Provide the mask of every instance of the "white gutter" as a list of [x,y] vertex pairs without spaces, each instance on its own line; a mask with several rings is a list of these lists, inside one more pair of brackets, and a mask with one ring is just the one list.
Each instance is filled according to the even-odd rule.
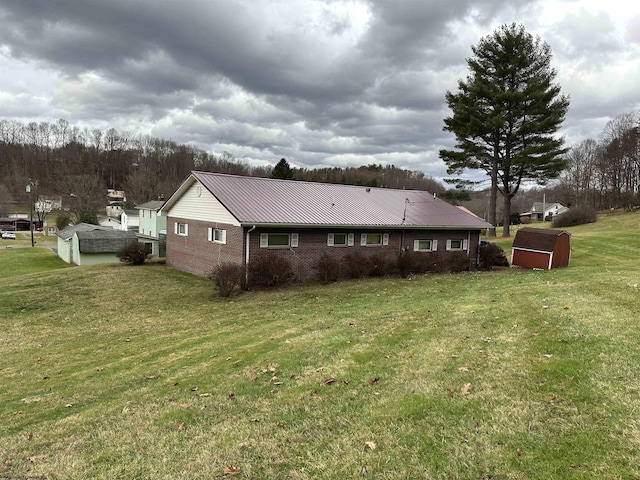
[[246,223],[240,225],[247,228],[250,224],[254,228],[258,227],[267,228],[303,228],[326,229],[350,229],[373,230],[379,230],[383,229],[392,230],[433,230],[437,231],[446,230],[482,230],[488,228],[492,225],[484,226],[446,225],[442,226],[415,225],[405,224],[391,224],[369,225],[345,224],[306,224],[284,223]]

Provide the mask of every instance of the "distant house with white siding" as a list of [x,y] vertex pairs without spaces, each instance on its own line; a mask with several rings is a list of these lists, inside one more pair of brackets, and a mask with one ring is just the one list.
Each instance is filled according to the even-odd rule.
[[531,220],[543,221],[545,219],[552,218],[566,212],[568,208],[557,202],[550,203],[534,202],[531,209]]
[[135,207],[139,214],[138,240],[148,246],[148,251],[154,256],[165,256],[164,247],[164,238],[166,238],[166,216],[158,215],[158,211],[164,203],[163,199],[155,201],[150,201],[139,205]]
[[126,209],[128,210],[123,210],[120,219],[121,224],[120,229],[126,231],[132,231],[137,232],[139,228],[139,222],[140,222],[138,210]]

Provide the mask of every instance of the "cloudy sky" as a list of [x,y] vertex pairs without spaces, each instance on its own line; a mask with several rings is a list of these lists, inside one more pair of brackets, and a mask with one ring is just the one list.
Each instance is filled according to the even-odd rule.
[[618,115],[640,109],[640,1],[621,0],[269,0],[0,0],[0,119],[14,119],[25,123],[65,119],[75,126],[107,128],[165,138],[215,152],[228,151],[236,157],[260,164],[275,164],[282,156],[298,167],[355,166],[371,163],[393,164],[440,178],[446,176],[446,166],[438,159],[438,149],[453,146],[453,136],[442,131],[443,119],[450,114],[444,100],[446,90],[456,90],[456,81],[466,76],[471,47],[502,24],[517,22],[550,44],[558,82],[571,99],[571,109],[562,131],[568,144],[599,136],[606,122]]

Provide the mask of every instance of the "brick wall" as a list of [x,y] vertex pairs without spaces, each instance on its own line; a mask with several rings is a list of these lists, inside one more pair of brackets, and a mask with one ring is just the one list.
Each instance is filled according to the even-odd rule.
[[[316,274],[314,266],[324,253],[342,263],[345,255],[355,252],[359,252],[366,257],[385,255],[394,265],[402,246],[412,251],[414,240],[421,239],[438,240],[438,252],[445,252],[447,239],[468,239],[468,231],[419,231],[413,230],[397,231],[380,229],[363,231],[338,229],[274,229],[257,228],[250,233],[250,260],[254,261],[262,255],[268,255],[276,260],[282,258],[290,262],[297,279],[302,281],[314,278]],[[170,217],[167,222],[167,264],[171,267],[205,277],[219,263],[229,262],[243,264],[245,245],[245,236],[243,228],[230,225],[179,219]],[[260,233],[298,233],[298,247],[288,248],[260,248]],[[386,233],[390,236],[388,245],[380,246],[361,246],[359,235],[363,233]],[[354,246],[327,246],[327,237],[329,233],[354,233]],[[222,245],[208,241],[208,231],[209,227],[226,229],[226,244]],[[478,249],[479,232],[471,232],[468,244],[470,261],[474,267]],[[188,236],[174,234],[174,222],[186,223],[188,227]],[[420,255],[434,255],[430,252],[416,252]]]
[[[166,252],[167,264],[174,268],[201,276],[205,276],[213,270],[218,264],[228,262],[242,264],[244,256],[244,235],[242,227],[224,224],[180,219],[169,217],[167,221],[167,233]],[[208,240],[208,228],[217,228],[226,230],[226,244],[215,243]],[[188,227],[188,236],[174,234],[174,222],[186,223]]]
[[[359,252],[367,258],[383,254],[394,264],[402,246],[412,250],[415,239],[425,239],[438,240],[438,252],[444,252],[446,248],[446,240],[451,239],[468,239],[468,231],[417,231],[413,230],[397,231],[380,229],[366,231],[333,229],[329,230],[291,229],[270,229],[258,228],[251,233],[250,244],[250,259],[254,260],[261,255],[268,255],[276,259],[283,258],[290,262],[298,280],[305,280],[313,278],[316,274],[314,266],[322,255],[326,254],[342,263],[345,255],[355,252]],[[299,237],[298,242],[298,247],[288,248],[260,248],[260,233],[297,233]],[[389,245],[379,246],[362,246],[360,234],[364,233],[389,233]],[[354,246],[327,246],[327,233],[354,233]],[[474,267],[478,250],[479,232],[471,232],[468,244],[470,261]],[[416,252],[420,255],[434,255],[430,252]]]

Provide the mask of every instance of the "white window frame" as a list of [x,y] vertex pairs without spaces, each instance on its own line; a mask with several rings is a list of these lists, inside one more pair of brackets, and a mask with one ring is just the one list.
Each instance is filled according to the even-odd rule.
[[209,227],[208,230],[208,241],[218,244],[226,244],[226,230],[217,228]]
[[[260,233],[260,248],[277,249],[296,248],[299,244],[299,237],[298,233],[288,233],[273,232],[269,233]],[[269,236],[271,235],[275,236],[288,235],[288,245],[269,245]]]
[[174,224],[174,232],[176,235],[183,236],[188,236],[188,223],[176,222]]
[[[327,237],[327,246],[342,247],[354,246],[354,233],[329,233]],[[344,235],[345,243],[335,243],[336,236],[341,236]]]
[[[380,233],[372,232],[370,233],[361,233],[361,246],[370,247],[374,247],[385,246],[389,244],[389,233]],[[380,243],[368,243],[370,236],[374,236],[380,236]]]
[[[414,241],[414,251],[417,252],[430,252],[437,251],[437,247],[438,241],[433,239],[417,239],[415,240]],[[430,248],[420,248],[420,242],[424,242],[426,241],[430,242],[429,247]]]
[[[450,239],[448,240],[447,241],[447,245],[446,250],[449,251],[467,251],[468,249],[468,240],[466,239]],[[452,246],[452,242],[460,242],[460,246],[459,248],[455,248]]]

